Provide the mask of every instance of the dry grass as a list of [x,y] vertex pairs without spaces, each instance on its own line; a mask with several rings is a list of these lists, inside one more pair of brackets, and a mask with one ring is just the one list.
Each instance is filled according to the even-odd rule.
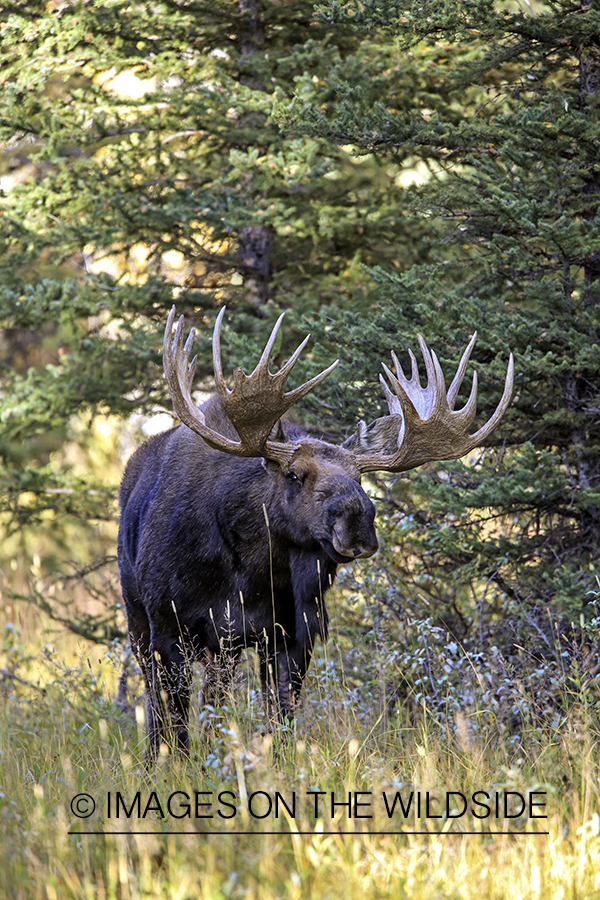
[[[0,897],[69,898],[231,898],[378,897],[443,898],[579,898],[600,896],[600,786],[598,778],[597,725],[585,704],[572,703],[560,732],[526,725],[510,737],[501,729],[480,739],[475,726],[478,711],[472,708],[441,726],[424,712],[411,722],[402,710],[390,721],[366,716],[352,701],[332,644],[311,675],[295,738],[275,749],[250,680],[242,679],[227,709],[215,712],[209,741],[197,730],[193,760],[164,756],[148,776],[143,767],[144,736],[141,707],[134,716],[118,710],[112,700],[115,674],[109,663],[90,670],[86,660],[68,670],[37,656],[28,662],[13,635],[9,654],[14,677],[4,680],[0,705],[1,829]],[[438,811],[448,791],[472,792],[540,792],[548,819],[477,820],[472,814],[453,819],[417,817],[414,803],[407,818],[387,815],[383,793],[390,802],[398,789],[406,803],[411,791],[430,792],[431,813]],[[77,819],[70,808],[73,797],[84,792],[94,798],[98,808],[88,819]],[[185,816],[185,796],[177,794],[168,813],[168,797],[178,791],[201,794],[198,812],[211,817]],[[140,816],[115,815],[117,791],[129,807],[140,791]],[[295,818],[280,803],[275,817],[276,791],[289,807],[296,795]],[[314,791],[322,791],[319,818],[314,817]],[[348,793],[364,805],[346,810]],[[390,834],[400,831],[440,831],[436,834]],[[104,831],[112,834],[76,834],[72,831]],[[28,688],[17,679],[43,684]],[[107,794],[111,794],[111,818],[107,813]],[[510,829],[516,834],[489,834]]]

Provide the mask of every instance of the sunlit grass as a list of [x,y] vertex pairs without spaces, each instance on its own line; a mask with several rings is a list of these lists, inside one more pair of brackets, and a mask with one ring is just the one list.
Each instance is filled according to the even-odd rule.
[[[28,687],[17,679],[35,684],[36,661],[28,661],[12,636],[12,677],[4,677],[0,705],[1,845],[0,896],[43,898],[301,898],[308,897],[515,898],[600,897],[600,792],[595,722],[584,704],[573,705],[560,733],[524,725],[515,740],[498,731],[481,737],[458,718],[444,728],[424,711],[417,718],[402,707],[387,721],[374,709],[369,717],[353,701],[332,641],[311,671],[295,734],[285,743],[267,732],[252,672],[242,673],[226,708],[203,713],[212,723],[209,738],[202,732],[196,709],[192,760],[163,754],[151,773],[145,771],[143,708],[123,712],[113,701],[114,675],[86,663],[67,669],[50,658],[40,687]],[[430,792],[435,813],[449,791],[462,792],[470,799],[474,791],[544,792],[546,819],[478,820],[471,815],[453,819],[417,816],[414,804],[407,818],[388,815],[382,794],[390,801],[398,790],[406,801],[411,791]],[[84,793],[95,799],[96,811],[88,818],[77,818],[70,807],[74,796]],[[319,817],[314,815],[315,791],[319,791]],[[201,800],[196,816],[195,791]],[[117,792],[122,801],[116,818]],[[390,833],[427,831],[432,834]]]

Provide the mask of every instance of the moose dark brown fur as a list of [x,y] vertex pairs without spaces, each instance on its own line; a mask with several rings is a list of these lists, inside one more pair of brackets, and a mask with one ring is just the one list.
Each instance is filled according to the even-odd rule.
[[290,722],[317,638],[326,639],[328,618],[324,598],[335,577],[338,564],[373,555],[378,547],[374,525],[375,509],[360,485],[361,472],[377,470],[404,471],[427,460],[459,457],[484,439],[501,418],[512,391],[512,358],[502,400],[490,421],[472,436],[466,432],[475,414],[476,377],[467,407],[455,413],[453,408],[474,338],[467,349],[447,395],[438,361],[420,338],[428,376],[427,388],[421,388],[413,355],[413,376],[407,381],[395,357],[396,376],[384,366],[394,394],[382,380],[391,413],[367,426],[361,422],[356,433],[339,447],[307,436],[280,416],[328,374],[336,364],[296,390],[284,394],[285,381],[305,342],[275,376],[267,370],[280,319],[253,374],[235,371],[233,390],[226,387],[220,361],[220,313],[213,342],[217,392],[199,410],[190,399],[194,365],[187,366],[192,335],[183,348],[181,318],[171,347],[173,309],[165,330],[165,370],[176,410],[184,424],[148,440],[129,460],[120,492],[121,514],[118,547],[120,574],[132,645],[142,668],[145,685],[150,758],[172,731],[179,747],[187,750],[191,662],[200,659],[207,663],[208,700],[223,656],[235,660],[244,647],[254,647],[259,655],[263,689],[267,698],[274,687],[278,719]]

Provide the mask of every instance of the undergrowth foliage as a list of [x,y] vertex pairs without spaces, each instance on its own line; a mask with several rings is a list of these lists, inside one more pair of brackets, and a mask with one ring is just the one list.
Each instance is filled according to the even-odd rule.
[[368,563],[343,568],[340,574],[334,614],[340,633],[340,644],[345,648],[344,669],[351,683],[357,681],[355,700],[358,704],[365,684],[370,685],[369,699],[384,717],[397,716],[413,721],[430,714],[439,725],[456,733],[457,724],[467,721],[470,734],[492,738],[499,733],[517,745],[524,728],[547,728],[559,732],[571,710],[583,704],[590,715],[600,713],[600,692],[598,685],[600,638],[600,590],[588,592],[581,602],[587,611],[576,623],[536,602],[495,596],[497,589],[489,582],[472,582],[468,591],[462,583],[446,584],[415,571],[410,562],[414,544],[408,539],[405,545],[402,533],[411,530],[408,523],[398,526],[393,510],[388,517],[381,516],[379,555]]

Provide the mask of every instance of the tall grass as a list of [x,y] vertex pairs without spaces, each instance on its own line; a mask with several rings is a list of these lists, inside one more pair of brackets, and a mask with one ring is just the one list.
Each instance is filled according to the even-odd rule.
[[[225,708],[194,715],[192,759],[163,754],[152,771],[145,771],[143,706],[121,711],[114,702],[116,672],[110,660],[91,666],[85,658],[67,668],[52,654],[29,657],[12,628],[6,634],[0,710],[0,849],[0,896],[10,898],[243,898],[365,897],[456,898],[600,897],[600,797],[596,720],[584,693],[570,699],[559,730],[525,718],[512,734],[498,720],[496,728],[477,729],[478,717],[489,712],[473,704],[443,721],[424,706],[400,704],[387,719],[368,696],[362,705],[333,639],[319,656],[307,680],[305,698],[293,733],[286,741],[267,733],[251,661],[240,673]],[[473,816],[435,819],[416,815],[414,804],[407,817],[388,817],[382,795],[390,799],[399,791],[406,802],[411,790],[430,794],[432,811],[438,812],[448,792],[513,792],[545,799],[547,818],[477,819]],[[200,795],[202,817],[165,816],[168,797],[178,791]],[[71,808],[72,798],[84,793],[95,799],[96,811],[87,818],[77,818]],[[118,791],[129,810],[139,790],[141,816],[114,813]],[[281,804],[263,817],[277,794],[289,807],[296,794],[295,818]],[[185,810],[185,796],[179,793],[171,806],[177,816]],[[321,791],[319,817],[314,816],[314,791]],[[349,792],[362,806],[345,808]],[[112,816],[107,815],[107,793],[111,792]],[[454,794],[450,813],[459,811]]]

